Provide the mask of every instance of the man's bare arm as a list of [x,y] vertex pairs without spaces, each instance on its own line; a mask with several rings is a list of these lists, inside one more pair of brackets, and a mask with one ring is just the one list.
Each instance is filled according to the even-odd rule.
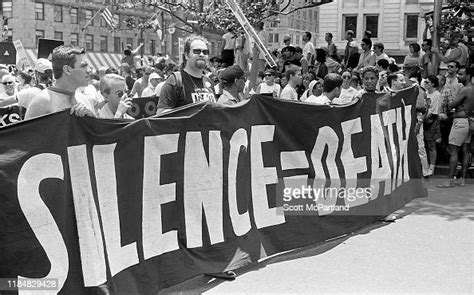
[[37,117],[47,114],[52,113],[50,100],[46,97],[42,96],[37,96],[39,97],[35,97],[29,105],[26,112],[25,116],[25,120],[31,119]]

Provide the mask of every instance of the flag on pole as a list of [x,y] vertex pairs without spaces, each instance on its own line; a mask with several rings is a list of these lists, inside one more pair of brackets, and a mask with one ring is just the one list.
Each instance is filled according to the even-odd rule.
[[115,21],[111,12],[106,6],[102,11],[101,16],[112,29],[116,29],[116,26]]

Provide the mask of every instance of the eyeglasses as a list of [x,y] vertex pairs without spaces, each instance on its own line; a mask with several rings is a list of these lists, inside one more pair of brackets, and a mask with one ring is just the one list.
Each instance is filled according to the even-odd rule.
[[3,85],[11,85],[15,83],[13,81],[9,81],[7,82],[2,82]]
[[209,50],[205,49],[193,49],[192,52],[197,55],[201,54],[201,53],[205,55],[208,55],[209,54]]
[[456,66],[450,65],[448,65],[448,68],[456,68]]
[[342,78],[345,79],[351,79],[351,76],[345,75],[343,75]]
[[274,76],[271,74],[266,74],[263,76],[268,77]]

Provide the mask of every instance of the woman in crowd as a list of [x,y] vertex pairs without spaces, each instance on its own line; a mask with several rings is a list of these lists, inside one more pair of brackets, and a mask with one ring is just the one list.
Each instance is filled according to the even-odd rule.
[[26,72],[22,71],[18,73],[17,77],[19,81],[19,83],[17,87],[17,90],[20,91],[27,88],[31,87],[32,79],[33,77],[29,74]]
[[412,64],[415,62],[419,64],[420,64],[420,52],[421,48],[419,44],[417,43],[411,43],[409,46],[410,53],[406,56],[404,60],[404,64]]
[[425,145],[426,151],[428,155],[429,169],[429,177],[433,174],[436,162],[437,156],[436,143],[441,141],[440,125],[439,121],[439,117],[441,101],[441,95],[437,88],[439,85],[439,81],[437,77],[433,75],[430,75],[425,82],[425,86],[427,97],[427,105],[428,111],[423,122],[424,136]]
[[303,83],[302,81],[305,90],[306,89],[303,93],[300,98],[301,101],[306,101],[309,96],[311,95],[311,91],[309,87],[310,87],[310,83],[315,80],[315,77],[313,73],[311,72],[308,73],[303,75]]
[[338,105],[346,104],[352,102],[358,91],[358,90],[351,86],[351,82],[352,76],[350,72],[345,70],[342,74],[342,80],[343,80],[341,88],[341,92],[338,98],[334,98],[333,100],[333,104],[340,104]]

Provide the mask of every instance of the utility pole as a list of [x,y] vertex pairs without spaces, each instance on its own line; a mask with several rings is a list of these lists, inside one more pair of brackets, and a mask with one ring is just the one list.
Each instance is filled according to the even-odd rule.
[[[432,38],[433,44],[433,48],[437,48],[438,50],[440,43],[440,38],[438,30],[438,27],[440,23],[441,19],[442,4],[443,0],[434,0],[434,5],[433,22],[434,30]],[[438,64],[439,58],[437,54],[433,54],[433,64]],[[438,72],[438,68],[436,68],[435,71],[436,75]]]

